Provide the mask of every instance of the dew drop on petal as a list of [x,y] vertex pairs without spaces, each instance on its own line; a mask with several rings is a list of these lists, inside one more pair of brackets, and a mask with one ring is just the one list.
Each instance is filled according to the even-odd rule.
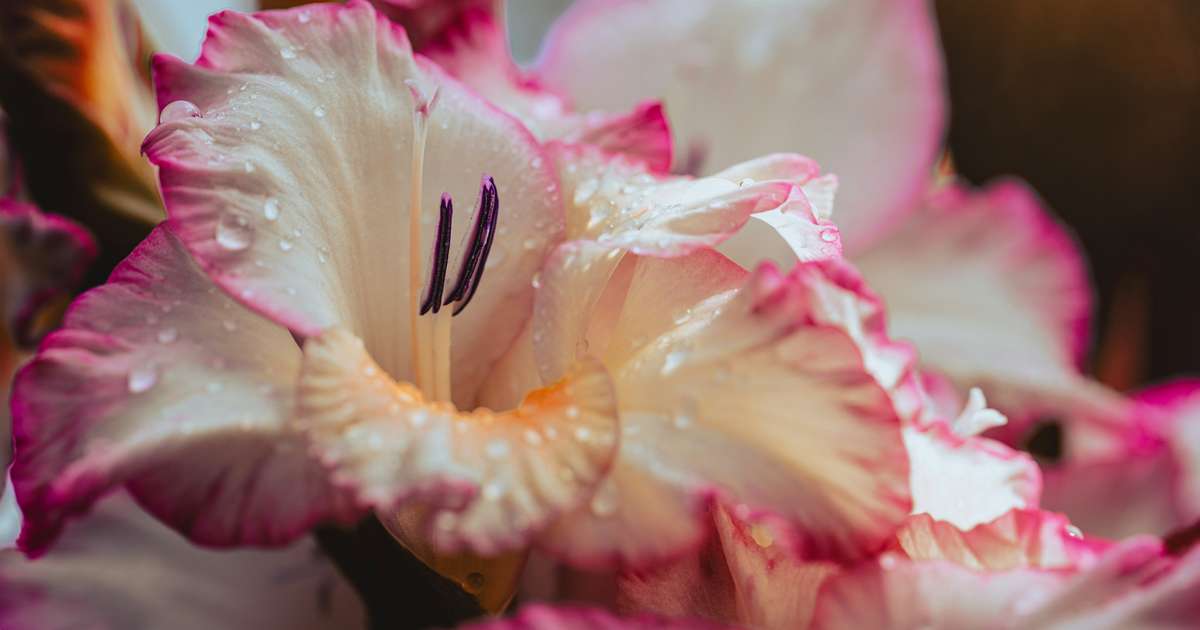
[[184,100],[177,100],[166,105],[161,112],[159,117],[160,123],[174,122],[188,118],[201,116],[199,108],[194,103]]
[[178,331],[172,327],[168,327],[160,330],[157,334],[157,339],[159,343],[164,344],[172,343],[178,339]]
[[280,56],[284,59],[288,60],[295,59],[297,55],[295,49],[289,46],[280,49]]
[[539,289],[541,286],[541,280],[540,273],[535,273],[531,281],[531,284],[534,289]]
[[317,106],[312,110],[314,117],[321,118],[325,117],[327,112],[325,108],[321,106]]
[[215,230],[215,237],[219,245],[227,250],[238,251],[246,249],[251,243],[253,232],[247,221],[242,217],[232,214],[225,214],[218,220]]
[[590,502],[590,508],[593,514],[599,517],[605,517],[610,516],[616,512],[617,506],[617,500],[615,486],[610,483],[603,483],[597,490]]
[[263,213],[265,218],[270,221],[275,221],[279,216],[280,212],[278,199],[271,197],[264,202],[263,209]]
[[820,237],[823,241],[828,242],[832,242],[837,240],[837,234],[835,230],[829,229],[825,229],[820,232]]
[[144,392],[153,387],[157,380],[157,372],[153,366],[140,366],[130,370],[127,377],[127,386],[129,391],[136,394]]
[[483,498],[487,500],[492,501],[499,499],[503,494],[503,487],[497,482],[489,482],[483,487],[482,494]]
[[293,249],[294,245],[291,241],[284,239],[279,239],[278,246],[281,251],[287,252]]
[[505,457],[509,452],[509,445],[504,439],[495,439],[488,443],[486,447],[486,453],[490,458],[497,459]]
[[301,11],[297,16],[297,21],[302,24],[307,24],[311,19],[311,14],[307,11]]
[[262,123],[258,120],[250,121],[249,128],[252,130],[258,130],[262,127]]

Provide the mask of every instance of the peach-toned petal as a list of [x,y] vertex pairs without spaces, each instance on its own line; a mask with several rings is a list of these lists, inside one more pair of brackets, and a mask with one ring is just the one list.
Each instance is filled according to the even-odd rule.
[[723,0],[589,0],[575,3],[551,31],[536,68],[546,84],[569,95],[578,107],[620,110],[646,98],[663,98],[672,124],[676,146],[675,166],[688,172],[711,173],[739,161],[778,151],[798,151],[810,155],[843,180],[838,221],[852,247],[862,246],[892,218],[912,207],[923,191],[937,155],[943,116],[942,77],[936,34],[927,3],[916,0],[882,0],[848,3],[771,3]]
[[364,352],[362,342],[345,331],[332,330],[307,342],[298,396],[300,426],[308,431],[319,458],[332,469],[338,483],[353,492],[360,502],[387,512],[405,498],[419,498],[435,509],[429,514],[429,538],[440,551],[468,550],[488,555],[518,547],[556,515],[583,502],[609,467],[617,445],[616,403],[610,378],[597,360],[583,361],[555,385],[529,393],[521,405],[510,412],[481,409],[463,413],[444,403],[428,403],[413,386],[393,381]]
[[1087,350],[1090,290],[1084,262],[1070,235],[1046,213],[1032,192],[1020,182],[1000,182],[978,192],[953,186],[933,194],[919,211],[870,249],[857,254],[853,260],[887,306],[893,334],[914,342],[924,363],[951,378],[962,390],[979,384],[997,407],[1019,423],[1038,413],[1119,423],[1129,407],[1117,394],[1083,378],[1076,367]]
[[138,630],[255,630],[274,627],[301,630],[339,630],[364,626],[365,615],[355,593],[310,541],[300,541],[285,549],[266,551],[212,551],[194,546],[151,518],[126,496],[114,496],[101,502],[93,513],[64,535],[61,545],[33,562],[14,552],[0,552],[0,627],[12,630],[39,629]]
[[12,474],[25,516],[21,546],[35,555],[45,549],[68,519],[85,512],[93,501],[124,484],[148,510],[197,542],[214,545],[281,544],[293,540],[321,518],[348,517],[347,506],[327,483],[323,469],[307,456],[301,436],[287,427],[301,352],[286,330],[248,311],[220,292],[188,257],[177,237],[161,227],[115,271],[108,284],[82,295],[68,312],[62,329],[47,337],[34,360],[18,375],[12,402],[16,453]]
[[913,515],[896,534],[895,548],[914,561],[944,560],[976,570],[1005,570],[1021,568],[1078,568],[1094,561],[1095,555],[1106,547],[1106,543],[1085,542],[1078,530],[1061,515],[1043,511],[1018,509],[1009,512],[999,518],[964,531],[948,522],[937,520],[927,514]]
[[[549,545],[577,563],[598,564],[611,561],[641,564],[674,556],[703,539],[707,500],[715,496],[736,507],[740,518],[756,521],[766,516],[781,523],[781,545],[803,549],[814,557],[855,557],[876,549],[908,510],[907,463],[899,437],[899,422],[887,397],[864,368],[861,356],[850,338],[835,328],[813,325],[810,306],[813,299],[805,284],[767,267],[740,281],[734,265],[714,252],[704,251],[679,259],[637,258],[616,324],[604,345],[589,337],[586,346],[603,359],[614,375],[622,419],[622,442],[616,465],[587,508],[574,511],[549,531]],[[670,307],[690,292],[695,298],[677,310]]]
[[[481,174],[493,176],[500,198],[499,224],[487,275],[469,308],[453,320],[453,389],[459,400],[472,403],[474,389],[522,327],[532,295],[530,281],[548,247],[560,234],[561,210],[554,173],[540,146],[518,122],[478,98],[426,59],[414,57],[402,30],[358,1],[247,15],[225,12],[213,17],[202,55],[193,67],[166,56],[156,58],[155,76],[165,120],[145,141],[146,155],[158,166],[169,218],[191,251],[215,281],[242,302],[306,336],[340,325],[365,340],[370,352],[391,375],[410,379],[410,322],[417,305],[410,303],[409,260],[428,260],[429,251],[409,252],[410,195],[413,191],[414,117],[428,116],[420,206],[432,218],[445,192],[463,209],[477,197]],[[459,243],[472,222],[455,220],[451,243]],[[431,250],[435,222],[424,223],[422,242]]]
[[904,439],[911,465],[911,484],[914,514],[926,513],[939,520],[947,521],[962,529],[967,529],[1000,517],[1011,510],[1036,508],[1041,490],[1041,473],[1031,457],[988,438],[956,436],[946,423],[936,422],[923,427],[907,426],[904,430]]

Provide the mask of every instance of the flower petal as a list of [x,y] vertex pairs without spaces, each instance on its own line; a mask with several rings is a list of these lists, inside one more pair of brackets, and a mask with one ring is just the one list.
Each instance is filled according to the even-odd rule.
[[361,342],[345,331],[334,330],[307,341],[299,392],[300,424],[309,431],[320,458],[361,502],[386,512],[408,497],[422,499],[433,508],[426,523],[432,543],[442,553],[464,550],[489,555],[519,547],[552,518],[584,501],[611,463],[617,444],[616,404],[610,378],[597,360],[580,362],[560,383],[529,393],[519,408],[504,413],[483,409],[463,413],[444,403],[428,403],[412,385],[392,381],[365,353]]
[[1035,509],[1042,489],[1040,471],[1031,457],[988,438],[956,436],[946,423],[936,422],[923,427],[911,425],[904,428],[904,439],[911,465],[910,481],[913,500],[913,514],[926,513],[939,520],[947,521],[961,529],[968,529],[1000,517],[1014,509]]
[[[342,326],[365,340],[371,353],[390,374],[409,379],[409,323],[417,305],[409,303],[409,259],[425,261],[429,252],[408,252],[415,117],[428,116],[420,207],[432,216],[443,192],[460,201],[476,199],[481,173],[493,175],[502,205],[489,271],[470,308],[454,319],[454,390],[460,400],[471,402],[477,384],[521,328],[532,292],[529,282],[547,249],[560,233],[561,211],[554,173],[538,144],[519,123],[485,103],[429,62],[413,55],[401,29],[375,14],[364,2],[244,15],[226,12],[213,17],[202,56],[193,67],[163,56],[156,59],[155,74],[161,104],[184,100],[196,106],[181,105],[146,139],[145,152],[158,167],[168,214],[188,248],[217,283],[246,304],[305,336],[315,335],[332,326]],[[471,221],[457,221],[452,242],[458,243]],[[432,249],[433,221],[423,225],[423,241]]]
[[671,619],[646,616],[619,618],[601,609],[563,606],[528,605],[509,618],[491,620],[460,626],[464,630],[720,630],[720,626],[697,620],[683,619]]
[[1147,389],[1135,395],[1139,410],[1136,421],[1117,434],[1115,439],[1094,449],[1075,449],[1076,427],[1066,426],[1067,447],[1064,460],[1046,468],[1044,502],[1047,507],[1065,512],[1086,532],[1115,538],[1139,534],[1163,535],[1200,518],[1200,400],[1196,380],[1183,379]]
[[67,519],[86,511],[92,502],[124,483],[147,509],[195,541],[209,545],[280,544],[291,541],[320,519],[353,515],[326,482],[323,469],[306,454],[301,436],[287,428],[301,352],[286,330],[242,308],[219,291],[188,257],[177,237],[160,227],[113,273],[110,283],[82,295],[68,312],[62,329],[48,336],[35,359],[17,376],[12,403],[16,452],[12,475],[26,518],[20,541],[24,550],[37,555],[50,544]]
[[193,546],[143,512],[133,501],[123,495],[104,500],[94,513],[65,535],[61,545],[34,562],[12,552],[0,552],[0,626],[7,628],[81,628],[111,630],[158,630],[166,627],[181,630],[288,628],[311,630],[362,627],[366,616],[354,592],[309,540],[278,551],[212,551]]
[[83,278],[88,265],[97,255],[97,244],[86,229],[65,218],[41,213],[34,206],[9,199],[0,199],[0,287],[2,300],[4,324],[15,343],[24,348],[33,347],[45,331],[39,321],[44,309],[67,297]]
[[1076,367],[1086,352],[1091,293],[1084,263],[1068,233],[1046,214],[1030,190],[1017,182],[1000,182],[976,193],[954,186],[932,195],[924,207],[872,248],[855,257],[856,264],[887,305],[894,335],[913,341],[925,363],[950,377],[962,389],[979,384],[990,399],[1018,425],[1033,414],[1044,413],[1082,417],[1113,423],[1122,421],[1129,408],[1116,393],[1084,379]]
[[1021,568],[1077,568],[1093,561],[1097,551],[1106,545],[1102,543],[1085,542],[1077,530],[1061,515],[1043,511],[1016,509],[998,518],[965,531],[948,522],[937,520],[928,514],[916,514],[897,532],[895,547],[914,561],[945,560],[965,567],[981,570],[1005,570]]
[[618,319],[604,345],[591,337],[585,341],[614,374],[622,420],[622,442],[616,465],[587,508],[573,511],[548,532],[548,545],[576,563],[598,565],[612,561],[641,564],[669,558],[700,543],[707,501],[714,496],[738,507],[739,518],[755,521],[766,517],[782,519],[784,543],[804,549],[812,557],[855,557],[877,548],[908,510],[907,463],[899,438],[899,422],[885,394],[868,374],[852,341],[839,329],[811,325],[809,288],[795,276],[785,277],[766,267],[742,281],[736,266],[713,251],[701,251],[682,259],[637,258]]
[[[837,230],[829,224],[819,225],[800,187],[814,177],[818,167],[802,156],[779,156],[785,160],[805,163],[804,170],[780,173],[777,169],[758,168],[761,159],[703,179],[653,176],[642,162],[622,155],[609,155],[588,146],[555,143],[551,149],[559,170],[567,206],[567,239],[589,239],[613,248],[625,249],[641,255],[680,256],[702,247],[712,247],[733,236],[752,215],[777,211],[808,225],[808,233],[826,232],[832,236],[798,241],[796,246],[811,248],[799,255],[808,260],[837,256]],[[759,182],[745,174],[762,173],[771,178]]]
[[1157,540],[1131,539],[1113,547],[1093,566],[1081,571],[1024,569],[978,572],[943,561],[912,562],[888,553],[875,562],[841,574],[828,581],[819,596],[813,627],[819,630],[862,628],[918,629],[999,628],[1114,628],[1192,628],[1198,611],[1195,590],[1200,584],[1200,552],[1194,552],[1176,562],[1164,556]]
[[852,247],[862,246],[894,216],[914,206],[923,190],[937,155],[943,116],[942,76],[935,29],[926,3],[914,0],[855,3],[771,3],[719,0],[592,0],[575,3],[551,31],[536,69],[547,85],[570,96],[579,107],[620,110],[648,97],[663,97],[675,133],[677,170],[708,174],[736,162],[775,151],[803,151],[840,176],[844,184],[839,223]]
[[582,114],[574,112],[560,95],[542,86],[537,80],[518,68],[511,58],[503,28],[494,12],[494,7],[476,6],[487,2],[460,2],[458,8],[451,3],[433,3],[400,12],[399,18],[406,26],[415,22],[437,24],[436,30],[418,50],[492,103],[519,119],[541,140],[560,139],[573,144],[588,144],[607,152],[624,154],[642,161],[651,172],[664,173],[670,169],[672,151],[670,132],[660,103],[647,101],[634,105],[630,113],[612,114],[598,111]]
[[142,138],[155,122],[154,99],[143,70],[146,52],[135,12],[129,3],[82,0],[31,0],[0,6],[0,101],[10,122],[6,127],[15,152],[21,156],[27,183],[43,209],[73,218],[93,229],[104,246],[125,254],[163,217],[152,169],[137,153]]

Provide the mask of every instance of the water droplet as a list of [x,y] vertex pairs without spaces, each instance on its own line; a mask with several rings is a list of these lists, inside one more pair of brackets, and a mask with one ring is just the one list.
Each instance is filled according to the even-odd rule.
[[530,163],[531,168],[536,169],[540,168],[543,164],[543,161],[541,157],[534,157]]
[[534,289],[539,289],[541,286],[541,280],[540,273],[535,273],[531,281],[531,284]]
[[766,525],[759,523],[751,526],[750,530],[750,534],[755,543],[762,548],[768,548],[772,546],[774,541],[774,537],[772,532]]
[[590,503],[590,508],[593,514],[599,517],[605,517],[610,516],[616,512],[617,502],[611,492],[605,492],[604,488],[612,486],[605,484],[593,497]]
[[322,118],[326,116],[326,112],[325,108],[321,106],[316,106],[312,111],[314,115],[318,118]]
[[569,405],[564,411],[567,418],[572,419],[577,419],[580,415],[580,410],[578,406],[574,405]]
[[253,120],[249,125],[250,129],[253,130],[258,130],[262,127],[262,123],[257,120]]
[[576,189],[573,200],[576,205],[581,205],[585,203],[597,192],[600,183],[598,179],[594,178],[590,178],[580,183]]
[[671,374],[679,368],[688,358],[688,352],[683,350],[674,350],[666,355],[663,365],[661,369],[661,374],[665,376]]
[[1081,529],[1074,525],[1067,525],[1065,529],[1067,534],[1072,537],[1081,539],[1084,537],[1083,533]]
[[837,240],[838,236],[836,230],[830,229],[825,229],[820,232],[820,237],[822,241],[829,242],[833,242]]
[[289,46],[280,49],[280,54],[282,58],[288,60],[295,59],[297,55],[295,49]]
[[681,325],[688,321],[692,314],[692,310],[689,308],[681,312],[676,315],[673,320],[676,325]]
[[305,24],[311,21],[311,14],[307,11],[301,11],[297,16],[297,21],[302,24]]
[[172,327],[168,327],[160,330],[157,334],[157,339],[159,343],[164,344],[172,343],[178,339],[178,331]]
[[535,237],[531,237],[524,240],[522,244],[523,250],[530,251],[538,247],[540,243],[539,239]]
[[491,501],[498,500],[503,494],[503,486],[497,482],[492,482],[485,484],[482,493],[483,498]]
[[278,199],[271,197],[264,202],[263,209],[263,213],[265,218],[270,221],[275,221],[279,216],[280,212]]
[[128,390],[132,393],[141,393],[146,391],[153,387],[157,380],[157,372],[154,367],[150,366],[134,367],[128,374],[127,381]]
[[245,161],[243,165],[244,171],[247,173],[251,173],[255,172],[256,168],[254,164],[250,161]]
[[488,443],[485,449],[487,456],[495,459],[499,459],[506,456],[510,450],[508,442],[502,439],[495,439]]
[[524,433],[524,439],[529,445],[536,446],[541,444],[543,440],[541,435],[533,429],[526,429]]
[[422,409],[414,409],[409,415],[409,422],[415,427],[420,427],[424,425],[428,419],[428,412]]
[[574,434],[576,439],[581,442],[586,442],[590,440],[592,436],[591,430],[586,427],[579,427],[575,429]]
[[291,241],[284,239],[279,239],[278,246],[281,251],[287,252],[293,249],[294,245]]
[[160,123],[174,122],[188,118],[201,116],[200,110],[194,103],[184,100],[177,100],[166,105],[161,112],[159,117]]
[[224,214],[218,221],[215,231],[216,240],[221,247],[231,251],[238,251],[246,249],[251,243],[253,232],[244,218],[233,214]]

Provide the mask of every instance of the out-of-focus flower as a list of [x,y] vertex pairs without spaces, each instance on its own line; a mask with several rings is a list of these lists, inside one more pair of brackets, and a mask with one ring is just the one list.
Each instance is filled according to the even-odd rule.
[[301,541],[281,551],[215,551],[198,548],[146,514],[128,496],[114,496],[103,501],[46,556],[31,561],[15,550],[0,550],[0,625],[7,628],[90,628],[119,630],[153,630],[163,628],[249,630],[263,628],[329,629],[363,627],[363,611],[351,589],[310,541]]
[[541,605],[528,605],[507,619],[484,621],[459,627],[465,630],[719,630],[722,626],[692,619],[674,619],[641,615],[625,618],[617,617],[601,609],[570,606],[556,607]]
[[[1113,538],[1142,534],[1165,535],[1200,519],[1200,399],[1197,381],[1184,379],[1147,389],[1134,395],[1138,408],[1137,421],[1115,437],[1079,447],[1068,441],[1062,460],[1046,466],[1046,507],[1066,513],[1086,531]],[[1070,440],[1077,435],[1068,431],[1066,438]]]

